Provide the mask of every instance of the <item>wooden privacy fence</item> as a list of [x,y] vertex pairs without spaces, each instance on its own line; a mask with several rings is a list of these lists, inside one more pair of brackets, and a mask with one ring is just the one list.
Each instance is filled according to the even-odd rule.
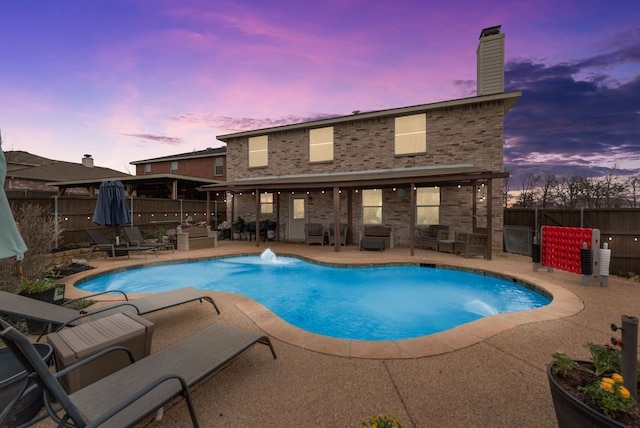
[[[60,227],[60,241],[64,247],[74,247],[89,242],[89,237],[86,233],[86,229],[103,227],[92,222],[97,198],[80,196],[66,197],[29,197],[11,196],[8,200],[16,213],[21,205],[34,204],[49,208],[52,214],[58,216]],[[207,222],[207,208],[206,201],[196,200],[179,200],[148,198],[130,198],[127,203],[132,214],[132,223],[144,231],[153,231],[162,228],[168,229],[173,228],[186,221],[192,223]],[[226,219],[226,206],[224,202],[211,200],[209,204],[210,212],[208,223],[213,228]]]
[[581,227],[599,229],[602,243],[607,243],[611,252],[610,273],[619,275],[640,274],[640,209],[542,209],[510,208],[504,210],[504,226],[527,226],[531,228],[534,241],[537,237],[541,226]]

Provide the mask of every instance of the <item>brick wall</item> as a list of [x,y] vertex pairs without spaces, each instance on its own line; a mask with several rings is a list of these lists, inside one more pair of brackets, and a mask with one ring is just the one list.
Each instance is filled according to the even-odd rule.
[[[401,156],[394,156],[394,116],[366,119],[359,119],[355,116],[353,121],[336,124],[334,128],[334,158],[332,162],[309,163],[308,129],[299,129],[269,134],[268,153],[268,166],[248,169],[248,137],[227,140],[227,158],[229,179],[299,174],[313,174],[410,167],[467,164],[495,171],[503,171],[503,103],[496,101],[427,110],[427,150],[424,154]],[[492,222],[494,230],[493,243],[495,249],[502,249],[502,184],[500,180],[494,180],[492,196],[485,193],[486,199],[482,202],[479,195],[472,195],[472,187],[450,187],[441,189],[441,223],[450,225],[454,231],[472,231],[471,205],[473,196],[478,198],[478,214],[477,225],[483,228],[486,224],[486,202],[492,200],[494,216]],[[409,194],[401,198],[391,189],[383,189],[383,224],[394,227],[396,242],[400,245],[409,245]],[[333,223],[333,201],[331,193],[311,192],[308,222]],[[236,214],[249,218],[255,218],[254,198],[245,198],[243,203],[236,203]],[[353,192],[353,231],[361,230],[361,201],[359,193]],[[344,191],[341,197],[341,220],[346,222],[347,200]],[[280,217],[285,222],[288,214],[287,199],[281,201]]]
[[[215,175],[215,161],[216,157],[202,157],[200,158],[192,158],[182,159],[177,161],[177,174],[187,176],[226,181],[226,169],[223,162],[223,175]],[[166,174],[171,173],[172,161],[160,161],[150,163],[151,167],[150,174]],[[145,175],[145,164],[136,164],[136,175]],[[224,162],[226,156],[221,156]]]

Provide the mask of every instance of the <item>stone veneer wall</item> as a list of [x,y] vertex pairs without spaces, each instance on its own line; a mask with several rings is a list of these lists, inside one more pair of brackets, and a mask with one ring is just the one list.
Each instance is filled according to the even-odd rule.
[[[310,163],[308,159],[308,128],[269,133],[268,167],[248,168],[248,137],[227,141],[228,180],[286,175],[315,174],[424,166],[439,166],[467,164],[493,171],[503,171],[503,102],[495,101],[426,110],[427,120],[427,150],[426,154],[394,156],[394,116],[359,119],[334,125],[334,161]],[[453,231],[472,231],[471,209],[472,187],[446,187],[441,190],[441,223],[450,225]],[[392,189],[383,189],[383,223],[394,228],[396,244],[409,245],[409,195],[400,198]],[[478,227],[486,226],[486,204],[490,199],[493,204],[493,248],[502,250],[502,180],[494,180],[493,193],[481,201],[478,194]],[[308,222],[333,223],[333,199],[330,191],[323,194],[316,192],[309,193],[312,198],[308,206]],[[245,195],[235,198],[235,215],[248,219],[255,219],[255,196]],[[359,193],[353,192],[353,221],[354,240],[358,237],[357,232],[361,230],[361,201]],[[288,214],[288,198],[282,193],[279,197],[280,220],[285,227],[279,227],[278,238],[285,240],[286,221]],[[346,190],[341,196],[341,221],[347,222]],[[277,218],[275,213],[271,215],[261,215],[261,220]]]

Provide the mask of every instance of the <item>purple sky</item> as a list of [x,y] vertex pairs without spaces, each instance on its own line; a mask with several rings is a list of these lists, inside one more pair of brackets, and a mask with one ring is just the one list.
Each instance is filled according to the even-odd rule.
[[507,169],[566,172],[568,164],[584,174],[595,174],[616,164],[621,171],[640,172],[640,4],[637,0],[603,1],[584,0],[487,2],[483,1],[398,1],[330,0],[326,1],[126,0],[1,1],[0,52],[0,126],[4,150],[22,150],[53,159],[80,162],[84,154],[92,154],[97,165],[134,173],[129,162],[223,145],[215,135],[361,111],[386,109],[474,96],[476,92],[476,50],[481,29],[500,24],[506,37],[506,90],[524,90],[523,96],[505,118],[505,160]]

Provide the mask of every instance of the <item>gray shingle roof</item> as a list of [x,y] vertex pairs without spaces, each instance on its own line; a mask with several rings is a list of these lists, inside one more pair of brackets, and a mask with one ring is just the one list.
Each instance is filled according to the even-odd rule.
[[85,166],[80,163],[75,163],[48,159],[22,151],[8,151],[4,153],[7,160],[7,176],[11,178],[16,178],[49,182],[88,179],[110,178],[117,177],[128,177],[132,175],[108,168],[94,166],[90,167]]
[[177,160],[198,158],[205,157],[210,157],[221,156],[226,154],[226,146],[223,147],[215,148],[210,147],[203,150],[189,152],[185,153],[166,156],[130,162],[130,164],[134,165],[141,164],[158,162],[163,161],[172,161]]

